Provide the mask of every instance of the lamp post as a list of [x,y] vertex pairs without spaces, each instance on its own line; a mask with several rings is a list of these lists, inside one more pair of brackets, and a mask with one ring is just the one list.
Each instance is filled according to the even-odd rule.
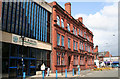
[[21,50],[22,54],[22,73],[23,79],[25,78],[25,72],[24,70],[25,64],[24,64],[23,53],[24,55],[23,51],[24,47],[23,49],[24,43],[24,36],[21,35],[22,48]]

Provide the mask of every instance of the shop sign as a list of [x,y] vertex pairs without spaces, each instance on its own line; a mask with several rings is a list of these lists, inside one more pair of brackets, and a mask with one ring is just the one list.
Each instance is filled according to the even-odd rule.
[[[35,40],[25,37],[24,40],[24,44],[27,45],[37,45],[37,40]],[[12,41],[13,43],[22,44],[22,40],[21,36],[15,35],[13,33],[12,37]]]

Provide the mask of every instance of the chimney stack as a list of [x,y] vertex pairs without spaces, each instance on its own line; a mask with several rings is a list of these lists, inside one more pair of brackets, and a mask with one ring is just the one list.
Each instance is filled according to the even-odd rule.
[[94,50],[94,52],[98,52],[98,46],[97,44]]
[[83,23],[83,19],[84,18],[80,17],[77,19],[82,23]]
[[65,3],[65,9],[71,16],[71,3],[69,2],[67,3]]

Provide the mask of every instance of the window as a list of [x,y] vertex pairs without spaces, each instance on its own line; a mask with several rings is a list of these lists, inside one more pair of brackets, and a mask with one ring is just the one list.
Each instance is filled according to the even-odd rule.
[[68,47],[70,50],[70,39],[68,37]]
[[68,31],[70,31],[70,24],[68,22],[67,25]]
[[58,15],[57,18],[57,24],[60,25],[60,19]]
[[73,41],[73,48],[75,51],[75,41]]
[[60,34],[57,34],[57,45],[60,45]]
[[85,52],[87,48],[86,43],[85,42]]
[[62,46],[64,46],[64,36],[62,36],[61,40],[62,38]]
[[77,27],[76,29],[76,36],[77,34]]
[[84,32],[84,38],[86,38],[86,32]]
[[64,21],[65,20],[61,19],[61,24],[64,29]]
[[74,55],[74,65],[78,65],[78,56],[76,55]]
[[80,34],[80,28],[79,30],[79,36]]
[[87,34],[87,38],[89,42],[89,36]]
[[74,33],[75,29],[73,26],[73,34],[75,34],[75,31]]
[[83,36],[82,31],[81,29],[81,36]]
[[83,43],[81,41],[82,49],[83,51]]
[[65,62],[64,53],[62,53],[62,57],[61,60],[62,58],[61,62],[62,60],[62,65],[65,65]]
[[60,53],[57,53],[57,65],[60,65]]
[[82,45],[81,44],[81,40],[79,43],[79,47],[81,50]]
[[78,50],[78,42],[76,42],[76,50]]

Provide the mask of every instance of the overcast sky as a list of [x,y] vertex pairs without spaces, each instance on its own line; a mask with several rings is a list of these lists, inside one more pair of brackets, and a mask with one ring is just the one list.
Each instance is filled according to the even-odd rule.
[[[99,48],[99,52],[108,51],[113,55],[115,56],[118,55],[118,2],[108,2],[107,0],[103,2],[71,2],[72,15],[76,20],[79,17],[83,17],[83,23],[84,23],[86,27],[92,31],[94,35],[94,40],[93,38],[94,44],[94,46],[98,45]],[[64,6],[65,2],[59,2],[59,3],[64,9]]]

